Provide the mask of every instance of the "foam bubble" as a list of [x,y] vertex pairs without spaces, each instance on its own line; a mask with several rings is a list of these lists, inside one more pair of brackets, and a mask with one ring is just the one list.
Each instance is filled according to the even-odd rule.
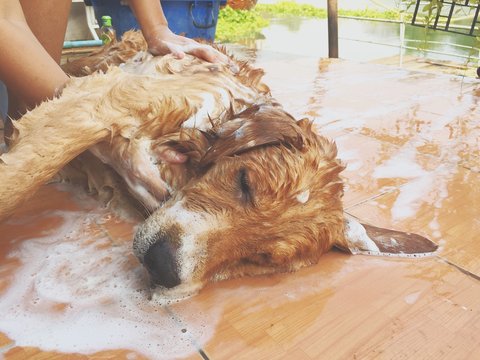
[[[92,234],[92,225],[101,222],[101,214],[78,212],[62,212],[63,223],[54,234],[24,241],[7,256],[19,259],[23,263],[14,273],[10,285],[0,296],[0,331],[16,342],[16,346],[31,346],[52,351],[90,353],[111,349],[128,349],[156,359],[188,356],[196,351],[192,338],[209,338],[211,334],[205,327],[202,318],[198,324],[189,322],[189,332],[180,331],[186,327],[169,310],[148,302],[149,292],[144,288],[147,283],[143,269],[132,254],[130,242],[114,243],[105,235]],[[129,358],[135,356],[130,353]]]
[[407,148],[399,152],[394,156],[375,168],[373,175],[376,178],[414,178],[422,176],[427,173],[415,160],[416,153],[414,148]]
[[421,291],[419,291],[410,294],[404,297],[404,301],[408,304],[411,305],[416,303],[419,298],[421,294]]

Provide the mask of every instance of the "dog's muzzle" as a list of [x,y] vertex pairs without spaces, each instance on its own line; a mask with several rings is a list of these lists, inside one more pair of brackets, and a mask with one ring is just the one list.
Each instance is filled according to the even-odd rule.
[[164,236],[157,234],[153,240],[149,243],[151,244],[142,257],[140,255],[139,258],[147,270],[153,284],[167,288],[171,288],[180,284],[179,268],[176,254],[177,250],[173,244]]
[[175,251],[169,243],[165,241],[159,241],[149,248],[144,258],[144,264],[150,275],[153,283],[167,288],[171,288],[180,284],[180,279],[178,273],[178,268],[175,255]]

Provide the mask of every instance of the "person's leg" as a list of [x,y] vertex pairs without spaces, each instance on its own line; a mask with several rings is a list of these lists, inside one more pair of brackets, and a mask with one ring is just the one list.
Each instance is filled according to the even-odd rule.
[[0,8],[0,45],[3,54],[0,66],[0,76],[7,85],[9,94],[9,116],[15,119],[21,116],[27,108],[31,108],[48,98],[52,97],[57,89],[61,87],[68,78],[59,66],[62,48],[71,2],[66,0],[35,1],[23,0],[19,1],[7,0]]

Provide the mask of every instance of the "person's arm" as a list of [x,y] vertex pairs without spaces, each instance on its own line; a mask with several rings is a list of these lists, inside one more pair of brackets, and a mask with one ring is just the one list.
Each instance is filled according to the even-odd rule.
[[[25,12],[19,0],[0,0],[0,58],[0,79],[6,84],[9,94],[10,105],[15,104],[15,109],[9,109],[10,115],[16,118],[23,114],[25,107],[32,108],[45,100],[53,97],[65,84],[69,78],[63,71],[59,65],[65,28],[70,4],[65,4],[65,0],[30,2],[30,0],[24,2]],[[163,161],[179,163],[186,161],[186,156],[166,147],[158,155]],[[45,24],[49,21],[55,21],[55,24]],[[61,29],[57,29],[55,25],[61,25]],[[32,24],[36,35],[31,31]],[[10,101],[15,97],[16,102]],[[26,15],[29,21],[27,25]],[[57,30],[61,33],[54,33]]]
[[155,55],[163,55],[171,53],[178,58],[183,58],[187,53],[210,62],[217,63],[229,63],[228,57],[208,45],[199,43],[193,40],[173,33],[169,28],[159,0],[130,0],[130,6],[136,17],[140,25],[143,34],[148,44],[150,52]]
[[39,42],[27,24],[20,2],[16,0],[2,0],[0,4],[0,55],[0,79],[7,85],[10,94],[18,94],[30,109],[44,100],[53,96],[57,90],[61,88],[68,79],[68,77],[56,62]]

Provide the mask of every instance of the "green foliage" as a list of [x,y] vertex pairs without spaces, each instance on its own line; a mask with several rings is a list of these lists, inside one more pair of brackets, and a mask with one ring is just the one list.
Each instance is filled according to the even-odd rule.
[[394,20],[400,20],[401,13],[397,10],[393,10],[379,11],[366,8],[362,10],[339,10],[339,16],[347,16],[365,18],[373,19]]
[[[250,40],[259,37],[263,28],[269,25],[268,18],[277,17],[286,17],[291,16],[313,18],[327,18],[327,10],[318,8],[314,6],[306,4],[300,4],[293,1],[283,1],[273,4],[258,4],[253,10],[236,10],[226,6],[219,11],[216,33],[216,41],[221,42],[233,42],[241,40]],[[359,10],[343,10],[339,9],[339,16],[347,16],[382,19],[392,19],[396,20],[400,19],[400,12],[393,10],[383,12],[369,9]]]
[[269,21],[261,16],[255,9],[251,10],[235,10],[228,6],[226,6],[219,11],[216,33],[216,41],[221,42],[231,42],[248,39],[254,39],[260,34],[261,29],[269,25]]
[[270,16],[292,16],[309,17],[326,18],[327,14],[326,9],[321,9],[316,7],[312,5],[304,4],[299,4],[293,1],[283,1],[273,4],[260,4],[256,5],[255,10],[261,13],[266,14]]
[[[296,16],[314,18],[327,18],[327,10],[315,7],[316,6],[305,4],[300,4],[293,1],[282,1],[274,4],[258,4],[254,9],[263,15],[270,17],[281,17]],[[400,12],[396,10],[379,11],[367,8],[362,10],[347,10],[339,9],[338,12],[339,16],[346,16],[381,19],[396,20],[400,20]]]
[[437,14],[441,13],[441,10],[443,5],[442,1],[438,0],[430,0],[423,8],[423,12],[426,12],[425,19],[424,18],[425,23],[430,25],[434,20],[436,18]]

